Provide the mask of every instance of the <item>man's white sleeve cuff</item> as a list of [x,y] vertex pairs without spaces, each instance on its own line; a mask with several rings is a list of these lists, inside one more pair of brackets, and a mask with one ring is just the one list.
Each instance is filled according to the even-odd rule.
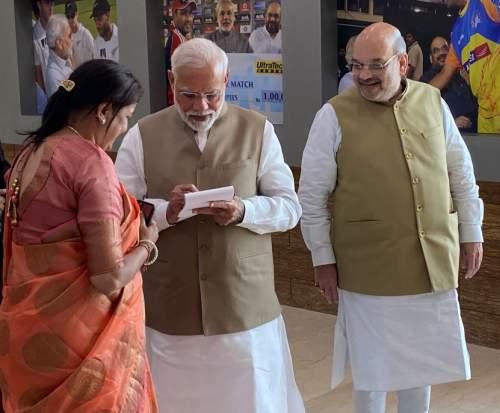
[[311,252],[313,264],[314,267],[336,263],[336,261],[334,253],[332,247],[325,247],[323,248],[317,249]]
[[481,227],[480,225],[468,224],[460,224],[459,227],[460,243],[484,242]]
[[168,206],[168,202],[165,201],[160,203],[155,206],[155,211],[152,219],[156,222],[159,231],[162,231],[166,229],[171,226],[168,223],[166,216]]
[[245,209],[244,216],[242,222],[237,225],[246,228],[246,225],[251,225],[254,223],[255,219],[254,220],[255,212],[255,207],[252,202],[251,202],[247,200],[242,200]]

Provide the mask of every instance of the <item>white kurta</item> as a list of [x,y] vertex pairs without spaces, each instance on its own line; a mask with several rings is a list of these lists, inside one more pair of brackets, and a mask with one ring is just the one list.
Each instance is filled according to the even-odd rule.
[[147,327],[147,348],[161,413],[305,413],[304,405],[295,381],[290,353],[283,318],[279,318],[253,329],[239,333],[213,336],[168,336]]
[[[304,405],[294,378],[293,369],[283,320],[280,316],[274,320],[250,330],[232,334],[209,336],[169,336],[147,327],[147,348],[161,413],[305,413]],[[258,196],[243,200],[245,207],[245,218],[239,226],[260,234],[288,230],[296,225],[301,215],[301,208],[294,190],[293,175],[284,161],[279,141],[271,124],[266,122],[260,161],[257,174]],[[137,124],[126,135],[117,156],[116,165],[118,176],[130,193],[141,199],[147,195],[147,186],[145,181],[143,145]],[[160,230],[168,230],[169,225],[166,219],[167,201],[159,199],[146,199],[157,206],[153,217]],[[197,133],[195,137],[201,152],[206,142],[207,134]]]
[[[425,385],[469,379],[470,375],[469,361],[456,291],[451,291],[400,297],[378,297],[341,291],[334,346],[332,386],[338,385],[343,379],[345,367],[351,362],[355,390],[378,391],[401,390]],[[335,189],[337,173],[336,155],[342,139],[340,127],[334,109],[327,103],[317,114],[312,126],[303,156],[299,196],[303,208],[302,231],[306,244],[311,251],[314,266],[336,263],[330,239],[330,215],[327,205],[329,195]],[[483,215],[483,204],[479,197],[470,155],[446,103],[442,101],[443,120],[447,152],[447,163],[452,197],[458,213],[460,242],[482,242],[481,226]]]
[[390,297],[364,295],[341,290],[339,294],[340,303],[335,330],[334,355],[332,373],[332,387],[339,385],[344,379],[347,362],[351,367],[355,390],[374,391],[394,391],[450,382],[470,379],[470,367],[468,354],[456,290],[418,295]]
[[265,26],[261,26],[252,32],[249,38],[249,43],[254,53],[261,54],[281,54],[282,46],[282,33],[281,29],[274,38],[267,30]]
[[45,82],[47,97],[50,98],[58,89],[62,81],[69,79],[73,71],[70,61],[67,59],[63,59],[56,54],[53,50],[50,51],[49,61],[46,72],[47,76]]

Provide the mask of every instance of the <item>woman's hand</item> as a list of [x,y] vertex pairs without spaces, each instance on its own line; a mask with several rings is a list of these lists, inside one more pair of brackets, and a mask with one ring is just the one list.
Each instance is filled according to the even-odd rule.
[[140,240],[148,240],[153,242],[154,244],[158,240],[159,234],[157,224],[152,220],[149,226],[146,225],[145,219],[143,214],[141,212],[140,238]]

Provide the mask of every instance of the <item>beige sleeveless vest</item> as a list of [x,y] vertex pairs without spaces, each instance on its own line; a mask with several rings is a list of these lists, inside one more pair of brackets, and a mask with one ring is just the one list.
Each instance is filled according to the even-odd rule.
[[356,87],[330,101],[337,115],[342,134],[342,141],[337,155],[338,171],[337,185],[333,197],[332,242],[336,257],[339,274],[339,284],[342,289],[364,294],[389,296],[418,294],[456,288],[458,284],[459,243],[457,214],[453,209],[446,160],[446,150],[440,94],[436,88],[409,80],[404,94],[394,105],[370,102],[362,97]]
[[[250,329],[276,318],[281,310],[275,293],[271,239],[270,235],[259,235],[238,226],[223,227],[216,225],[210,217],[198,216],[184,221],[161,232],[158,244],[160,253],[159,260],[144,275],[144,289],[146,301],[146,321],[148,326],[160,332],[173,335],[210,335],[232,333]],[[262,145],[265,118],[257,113],[226,104],[222,112],[210,131],[205,149],[201,154],[195,141],[193,132],[181,119],[174,106],[145,118],[139,124],[144,150],[145,175],[148,189],[148,197],[167,199],[175,185],[192,183],[201,190],[230,185],[234,185],[236,194],[243,199],[257,195],[257,173]]]

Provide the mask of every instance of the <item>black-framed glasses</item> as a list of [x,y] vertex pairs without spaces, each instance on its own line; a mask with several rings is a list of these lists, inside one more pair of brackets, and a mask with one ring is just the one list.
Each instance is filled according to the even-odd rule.
[[387,67],[390,63],[395,57],[399,56],[399,53],[397,53],[392,56],[384,62],[382,63],[380,62],[365,64],[355,61],[348,65],[351,71],[354,72],[361,72],[365,66],[368,70],[369,71],[373,73],[379,73],[386,69]]

